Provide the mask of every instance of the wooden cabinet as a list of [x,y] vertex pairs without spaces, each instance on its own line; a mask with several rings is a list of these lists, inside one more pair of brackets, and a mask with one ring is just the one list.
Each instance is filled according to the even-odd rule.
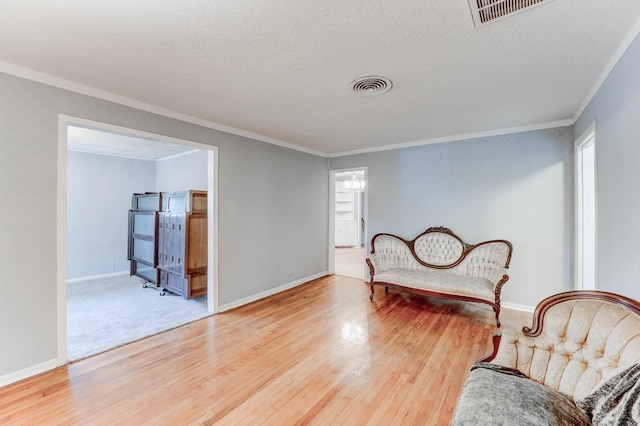
[[[183,191],[179,192],[164,192],[159,194],[159,211],[153,212],[155,219],[152,232],[154,248],[147,246],[138,250],[148,258],[155,258],[154,262],[147,264],[155,269],[157,276],[153,282],[163,289],[163,295],[167,291],[180,295],[188,299],[206,295],[207,291],[207,253],[208,243],[207,220],[207,191]],[[138,262],[136,256],[131,256],[132,265]],[[133,210],[130,215],[134,215],[134,219],[129,219],[135,223],[136,219]],[[151,241],[149,235],[145,234],[146,241]],[[130,230],[136,228],[130,224]],[[147,223],[144,231],[148,230]]]
[[182,296],[188,299],[205,295],[207,291],[207,193],[203,191],[185,191],[170,193],[162,193],[162,210],[158,215],[158,267],[161,271],[160,282],[162,289]]

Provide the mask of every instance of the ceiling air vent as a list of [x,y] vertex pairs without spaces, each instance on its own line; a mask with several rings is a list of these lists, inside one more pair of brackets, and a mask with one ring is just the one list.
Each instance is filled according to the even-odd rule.
[[351,87],[354,92],[368,96],[378,95],[388,92],[392,87],[392,82],[388,79],[384,77],[372,76],[368,76],[366,77],[362,77],[356,80],[351,83]]
[[468,0],[475,25],[477,27],[511,15],[541,4],[552,0]]

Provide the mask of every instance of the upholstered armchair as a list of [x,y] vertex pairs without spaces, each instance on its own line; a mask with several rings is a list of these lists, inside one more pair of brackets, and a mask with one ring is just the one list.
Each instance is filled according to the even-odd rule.
[[494,336],[494,351],[472,367],[459,400],[453,425],[502,424],[558,425],[565,424],[589,425],[594,424],[638,424],[640,420],[640,302],[612,293],[593,291],[571,291],[552,296],[542,301],[535,309],[532,326],[516,331],[506,329]]

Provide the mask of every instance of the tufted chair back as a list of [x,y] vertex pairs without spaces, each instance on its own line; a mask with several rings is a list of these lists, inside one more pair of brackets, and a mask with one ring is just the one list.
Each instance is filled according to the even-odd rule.
[[462,257],[465,251],[465,247],[464,242],[452,234],[440,231],[423,233],[414,240],[413,247],[417,257],[425,263],[437,266],[442,266],[454,264]]
[[585,397],[603,381],[640,361],[640,304],[634,300],[610,293],[591,291],[573,291],[556,295],[544,300],[536,307],[532,328],[524,327],[522,333],[506,330],[494,342],[497,347],[492,355],[484,360],[516,369],[538,382],[577,398]]

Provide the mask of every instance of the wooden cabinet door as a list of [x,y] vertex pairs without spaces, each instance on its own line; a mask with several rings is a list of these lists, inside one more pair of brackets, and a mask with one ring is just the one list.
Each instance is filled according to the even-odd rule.
[[185,213],[171,213],[161,212],[159,215],[158,238],[158,248],[159,268],[169,272],[182,276],[186,275],[184,266],[185,260]]
[[162,269],[168,270],[169,266],[170,246],[169,247],[170,229],[170,215],[166,213],[159,213],[158,228],[158,267]]
[[170,269],[173,272],[184,276],[184,271],[185,235],[185,217],[184,213],[172,213],[171,216],[171,261],[172,263]]
[[158,213],[157,236],[158,241],[157,244],[158,255],[157,256],[157,264],[158,268],[163,268],[165,260],[165,245],[164,241],[165,229],[165,217],[164,213]]
[[167,224],[166,238],[167,244],[166,249],[167,253],[167,265],[166,269],[171,272],[174,272],[175,268],[176,258],[176,245],[175,226],[175,222],[174,215],[168,212],[166,215],[168,219]]

